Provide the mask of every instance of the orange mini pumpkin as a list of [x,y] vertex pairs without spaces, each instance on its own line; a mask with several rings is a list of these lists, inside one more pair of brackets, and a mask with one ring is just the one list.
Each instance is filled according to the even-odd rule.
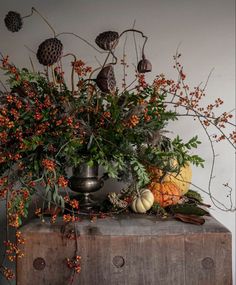
[[154,202],[158,203],[161,207],[166,207],[168,206],[177,204],[181,197],[182,196],[181,189],[171,182],[166,182],[160,183],[156,182],[152,182],[149,186],[148,188],[150,189],[154,196]]
[[[180,167],[179,171],[177,172],[167,172],[163,177],[163,173],[162,170],[158,169],[157,167],[149,166],[147,169],[150,175],[150,179],[153,181],[160,181],[160,178],[162,178],[162,182],[171,182],[181,189],[182,195],[184,195],[188,192],[189,188],[192,178],[192,171],[190,163],[186,162],[184,166]],[[172,167],[174,168],[178,166],[178,164],[177,160],[172,160],[171,163]]]

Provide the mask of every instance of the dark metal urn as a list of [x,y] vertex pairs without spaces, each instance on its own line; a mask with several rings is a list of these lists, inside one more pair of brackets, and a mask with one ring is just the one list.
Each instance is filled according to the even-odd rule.
[[73,174],[70,180],[69,186],[71,190],[79,193],[83,193],[84,195],[84,200],[82,204],[81,203],[81,208],[83,208],[89,210],[96,205],[96,202],[91,199],[90,194],[90,193],[95,192],[102,188],[104,184],[104,180],[108,178],[107,174],[104,174],[102,177],[98,178],[98,172],[99,168],[98,164],[94,164],[93,166],[89,166],[87,163],[83,163],[73,169]]

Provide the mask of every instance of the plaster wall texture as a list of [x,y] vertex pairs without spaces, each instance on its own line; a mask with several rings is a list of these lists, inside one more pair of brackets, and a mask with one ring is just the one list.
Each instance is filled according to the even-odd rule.
[[[87,0],[51,0],[47,1],[29,0],[19,1],[15,0],[1,1],[0,19],[0,49],[3,54],[8,54],[13,62],[18,66],[30,67],[29,55],[33,58],[36,67],[37,63],[33,53],[26,49],[25,45],[35,51],[42,40],[52,36],[51,32],[37,15],[29,19],[25,19],[24,29],[18,33],[9,33],[3,24],[4,15],[10,10],[17,11],[24,15],[28,14],[32,6],[38,9],[42,14],[48,18],[57,32],[67,31],[77,33],[92,42],[99,33],[108,30],[122,31],[133,26],[134,20],[136,28],[141,30],[150,37],[146,49],[146,53],[153,66],[153,73],[146,78],[151,81],[156,74],[163,73],[172,78],[176,78],[176,74],[172,67],[173,63],[172,57],[175,53],[178,46],[180,51],[183,55],[182,60],[187,74],[189,74],[188,81],[190,86],[196,86],[201,82],[205,82],[212,68],[214,68],[207,87],[207,97],[203,103],[211,102],[220,97],[225,101],[224,110],[230,111],[235,108],[235,0],[180,0],[176,1],[168,0],[130,0],[126,1],[104,0],[97,1]],[[186,140],[197,134],[203,143],[197,151],[206,160],[205,169],[193,168],[193,183],[207,190],[212,158],[211,149],[204,132],[199,125],[191,120],[182,119],[167,128],[173,132],[174,137],[177,133]],[[235,160],[233,148],[226,143],[216,144],[216,164],[212,188],[213,195],[224,203],[227,203],[225,190],[222,184],[228,182],[233,188],[233,201],[235,201]],[[104,57],[77,39],[64,34],[61,38],[64,44],[64,53],[70,51],[75,53],[89,65],[98,66],[97,58],[101,63]],[[233,268],[235,268],[235,213],[223,212],[213,206],[211,212],[216,218],[232,232],[233,240]],[[127,54],[130,58],[130,64],[137,62],[131,35],[127,44]],[[4,210],[0,204],[0,243],[4,238]],[[203,194],[207,203],[211,203],[208,196]],[[122,54],[122,45],[116,52]],[[6,284],[0,277],[0,285]],[[111,183],[107,183],[105,188],[107,189]]]

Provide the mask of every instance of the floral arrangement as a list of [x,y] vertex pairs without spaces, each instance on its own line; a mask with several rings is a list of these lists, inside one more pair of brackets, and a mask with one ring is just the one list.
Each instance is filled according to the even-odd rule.
[[[97,164],[104,169],[108,176],[126,182],[127,186],[119,193],[111,192],[95,211],[86,214],[93,218],[123,212],[158,214],[164,217],[173,216],[181,221],[199,224],[205,223],[203,216],[209,214],[203,207],[210,206],[203,203],[201,196],[196,190],[202,190],[191,182],[192,173],[191,165],[204,167],[204,160],[194,151],[201,142],[196,135],[186,142],[178,136],[171,139],[168,135],[167,123],[176,120],[181,116],[189,116],[201,124],[209,139],[210,144],[226,140],[235,148],[236,136],[235,130],[227,134],[224,128],[228,125],[235,127],[231,120],[233,115],[224,111],[216,117],[215,112],[224,102],[219,98],[205,107],[200,104],[205,95],[205,87],[195,87],[192,91],[186,82],[186,75],[180,60],[181,56],[178,51],[174,57],[174,66],[178,76],[177,80],[168,79],[162,74],[155,77],[152,83],[146,83],[145,73],[151,71],[152,67],[144,52],[147,38],[140,30],[128,29],[121,33],[110,31],[103,32],[95,39],[98,49],[79,36],[72,33],[67,33],[84,41],[92,47],[105,53],[106,58],[101,67],[93,69],[73,54],[63,54],[63,44],[59,38],[63,33],[57,34],[46,19],[42,17],[53,31],[54,37],[46,39],[39,45],[36,55],[38,61],[43,67],[43,71],[35,71],[32,61],[32,70],[16,67],[7,56],[1,55],[1,69],[7,78],[6,83],[1,81],[2,88],[0,100],[0,198],[6,201],[7,213],[7,225],[18,229],[28,214],[28,208],[33,195],[37,195],[44,199],[44,204],[35,209],[35,214],[43,219],[45,212],[53,206],[51,221],[55,223],[59,208],[66,223],[79,220],[80,216],[85,214],[80,208],[80,200],[72,197],[68,189],[69,181],[68,171],[84,162],[91,166]],[[120,38],[129,32],[141,35],[144,41],[140,58],[134,70],[135,79],[131,84],[127,84],[125,75],[121,89],[116,86],[115,67],[120,62],[126,74],[128,69],[125,56],[119,61],[115,54]],[[23,27],[23,19],[39,12],[32,7],[32,13],[24,17],[12,11],[5,16],[5,26],[12,32],[17,32]],[[6,240],[6,256],[12,261],[24,255],[17,246],[25,241],[17,229],[16,234],[17,243]],[[71,82],[66,82],[62,61],[64,57],[71,57]],[[214,205],[223,210],[234,211],[234,206],[226,207],[208,192]],[[67,259],[69,268],[80,271],[79,255],[74,260]],[[2,263],[0,269],[8,280],[15,274]],[[211,125],[217,130],[211,136],[208,129]],[[230,185],[225,185],[231,194]]]

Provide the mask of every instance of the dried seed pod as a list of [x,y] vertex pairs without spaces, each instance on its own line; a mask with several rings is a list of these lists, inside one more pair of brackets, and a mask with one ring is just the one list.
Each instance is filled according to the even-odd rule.
[[58,60],[62,53],[63,46],[61,42],[61,41],[56,38],[49,38],[41,43],[38,48],[37,54],[37,58],[40,64],[44,65],[45,66],[50,66],[58,61]]
[[12,32],[17,32],[22,28],[23,22],[20,14],[16,12],[12,11],[9,11],[7,15],[6,15],[4,20],[5,22],[5,24],[8,30]]
[[143,59],[139,61],[137,68],[137,69],[139,73],[143,73],[150,72],[152,69],[152,65],[150,61],[145,58],[143,58]]
[[124,200],[120,199],[117,193],[113,192],[111,192],[108,194],[108,198],[112,205],[118,208],[123,209],[127,207],[128,205],[128,203]]
[[97,76],[96,81],[97,85],[102,92],[107,93],[108,93],[115,90],[116,84],[115,76],[113,66],[111,65],[107,65],[106,67],[102,68],[98,75]]
[[96,37],[95,41],[96,43],[101,49],[106,50],[110,50],[115,48],[118,43],[119,38],[119,34],[117,32],[113,31],[106,31],[102,33],[101,33]]

